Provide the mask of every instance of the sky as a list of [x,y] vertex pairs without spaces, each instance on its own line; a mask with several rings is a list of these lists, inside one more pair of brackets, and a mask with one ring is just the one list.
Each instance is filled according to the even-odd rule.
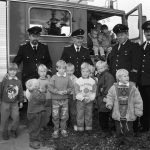
[[[123,10],[127,13],[128,12],[136,6],[141,3],[142,3],[142,7],[143,15],[145,15],[147,18],[147,20],[150,20],[150,1],[148,0],[112,0],[115,1],[114,4],[115,9],[116,7],[117,6],[119,10]],[[94,0],[94,2],[88,2],[89,4],[102,7],[107,5],[108,4],[108,0]]]

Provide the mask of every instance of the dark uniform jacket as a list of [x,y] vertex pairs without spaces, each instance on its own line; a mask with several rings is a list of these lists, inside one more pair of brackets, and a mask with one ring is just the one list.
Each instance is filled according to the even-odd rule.
[[118,69],[125,69],[129,71],[130,82],[131,81],[136,82],[137,80],[137,72],[139,68],[140,62],[140,46],[136,43],[134,43],[129,40],[127,40],[124,45],[121,46],[119,50],[118,51],[119,45],[120,44],[116,44],[113,48],[111,52],[108,57],[108,63],[110,68],[110,72],[113,74],[114,78]]
[[64,47],[64,48],[61,58],[63,60],[67,63],[71,63],[75,66],[75,70],[74,75],[77,77],[81,77],[81,64],[84,62],[86,62],[92,65],[93,65],[92,61],[90,57],[90,54],[88,49],[82,46],[81,45],[80,52],[76,52],[76,50],[74,46],[74,44],[70,45],[72,46]]
[[15,57],[13,62],[17,63],[18,66],[22,61],[23,63],[22,77],[23,83],[23,87],[24,85],[24,83],[29,79],[34,78],[38,78],[37,67],[39,64],[43,64],[47,66],[48,69],[50,69],[52,65],[52,63],[48,49],[48,46],[39,42],[38,43],[37,50],[33,50],[32,46],[31,46],[30,42],[27,42],[26,44],[20,45],[19,50],[16,57]]
[[140,50],[141,54],[140,52],[141,56],[141,61],[139,73],[139,80],[138,80],[140,85],[145,86],[146,86],[150,85],[150,44],[146,46],[145,50],[144,47],[146,43],[145,41],[141,46],[141,52]]

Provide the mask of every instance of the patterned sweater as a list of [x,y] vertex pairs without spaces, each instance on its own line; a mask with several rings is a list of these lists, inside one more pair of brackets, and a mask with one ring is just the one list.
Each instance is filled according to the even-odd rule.
[[7,102],[5,103],[10,103],[23,102],[24,101],[23,94],[23,90],[22,85],[20,80],[16,77],[13,78],[8,75],[9,76],[5,76],[2,81],[0,89],[0,101]]
[[88,102],[93,101],[95,99],[96,93],[96,84],[95,80],[90,77],[89,78],[85,78],[79,77],[81,78],[77,79],[75,86],[76,99],[81,101],[88,100]]

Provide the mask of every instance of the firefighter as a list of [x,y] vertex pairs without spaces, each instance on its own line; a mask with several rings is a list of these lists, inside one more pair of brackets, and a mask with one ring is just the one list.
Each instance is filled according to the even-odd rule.
[[75,70],[74,75],[77,77],[81,77],[81,69],[80,67],[83,62],[86,62],[92,65],[93,64],[91,58],[90,59],[90,54],[88,49],[82,46],[84,39],[84,30],[82,29],[79,29],[75,30],[72,34],[72,36],[73,44],[66,47],[65,46],[61,57],[62,61],[63,60],[67,63],[71,63],[75,66]]
[[147,21],[143,23],[142,28],[144,31],[144,33],[146,40],[141,46],[141,65],[139,73],[139,77],[140,77],[138,81],[139,81],[139,88],[143,101],[143,116],[141,118],[142,131],[149,131],[150,125],[150,21]]

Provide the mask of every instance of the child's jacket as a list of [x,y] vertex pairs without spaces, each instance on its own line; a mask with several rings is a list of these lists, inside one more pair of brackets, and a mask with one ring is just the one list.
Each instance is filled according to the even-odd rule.
[[[128,103],[125,102],[124,104],[122,101],[122,105],[123,103],[125,107],[120,107],[121,105],[120,101],[119,103],[118,92],[118,83],[114,83],[114,84],[110,89],[108,92],[107,97],[105,100],[106,102],[106,107],[111,106],[112,108],[112,118],[115,120],[120,121],[122,117],[120,116],[123,115],[124,119],[126,119],[128,121],[135,121],[137,117],[138,115],[138,117],[142,116],[143,112],[143,102],[140,94],[138,90],[132,82],[129,82],[129,92]],[[127,105],[127,110],[126,108]],[[125,115],[123,114],[126,113]],[[126,101],[126,98],[125,99]]]
[[106,112],[110,111],[110,110],[106,108],[106,104],[103,100],[105,96],[106,98],[106,94],[107,96],[108,91],[115,81],[113,76],[110,74],[108,70],[105,71],[101,74],[99,75],[98,80],[97,90],[96,94],[96,98],[98,106],[99,111],[102,112]]

